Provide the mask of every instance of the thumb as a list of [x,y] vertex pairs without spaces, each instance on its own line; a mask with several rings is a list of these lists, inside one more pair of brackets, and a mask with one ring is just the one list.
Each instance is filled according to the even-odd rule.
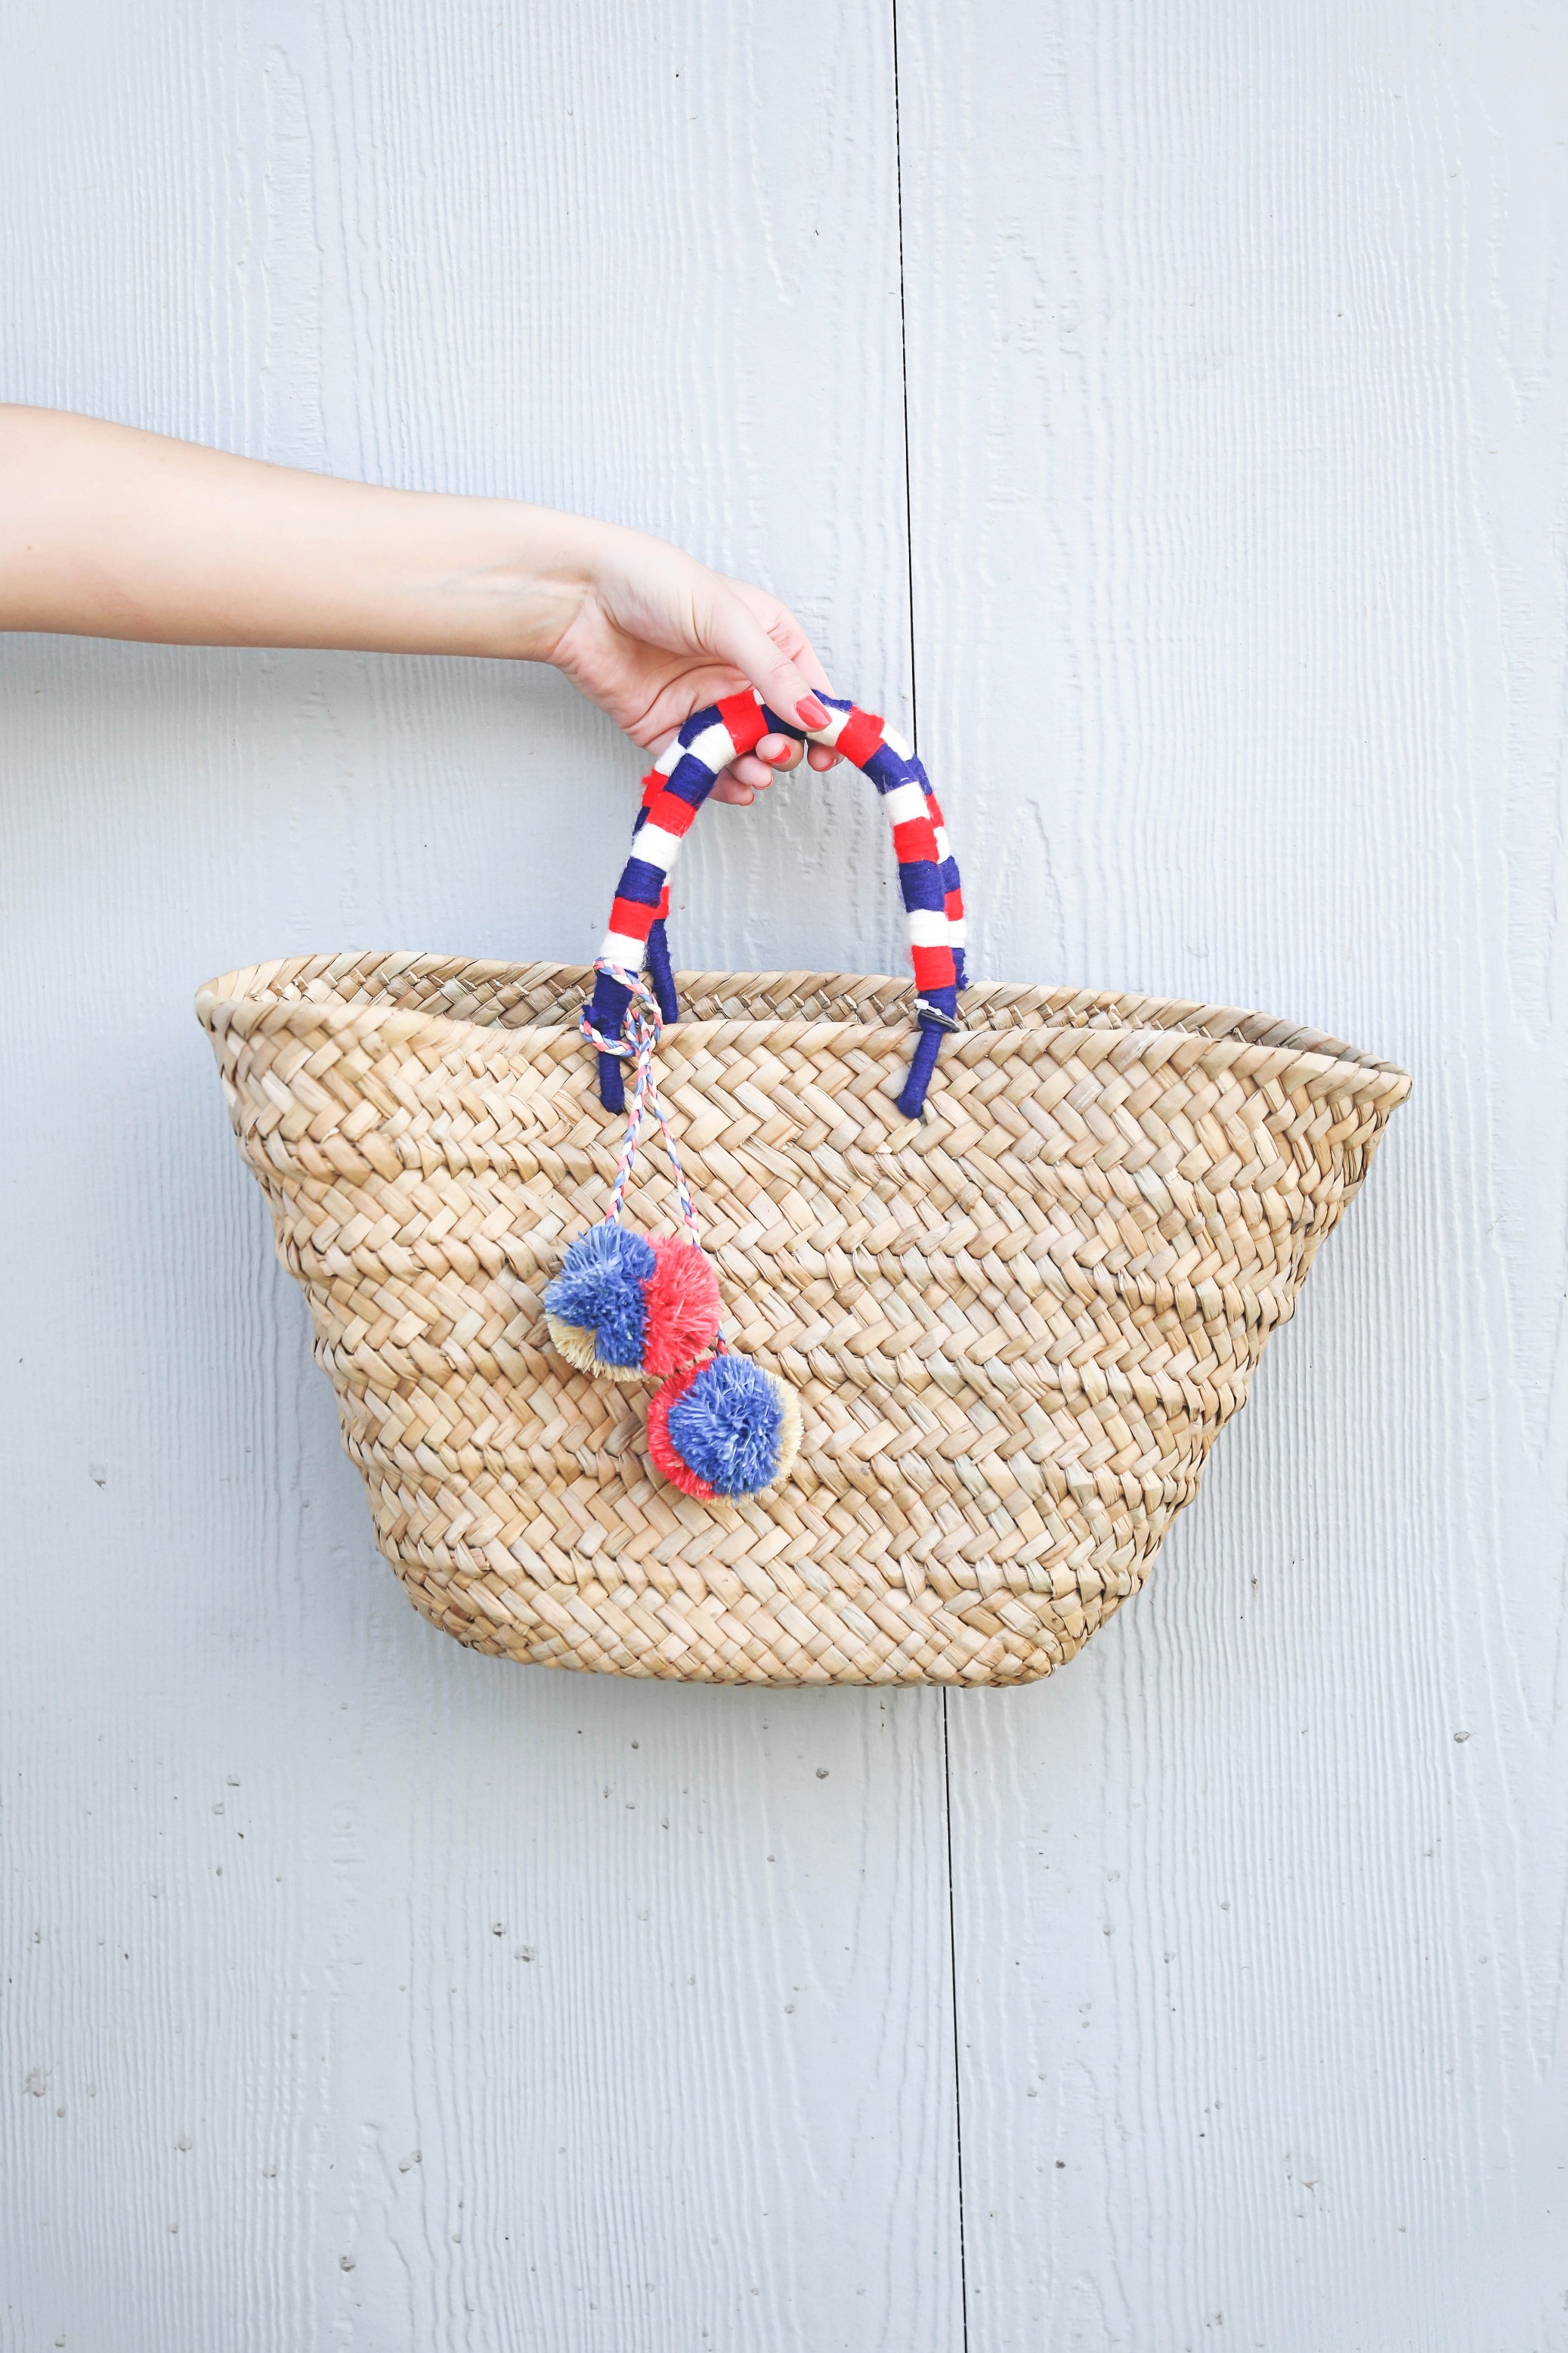
[[775,715],[805,730],[826,726],[830,714],[804,673],[735,596],[721,588],[713,598],[708,634],[710,648],[743,673]]

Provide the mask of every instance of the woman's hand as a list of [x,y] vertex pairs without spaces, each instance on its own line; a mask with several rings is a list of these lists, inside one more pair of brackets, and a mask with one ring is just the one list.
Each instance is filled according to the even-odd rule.
[[[715,574],[666,543],[627,531],[589,525],[582,601],[545,657],[640,744],[657,751],[693,711],[753,685],[770,708],[806,727],[823,725],[829,714],[815,697],[829,686],[822,667],[794,614],[762,589]],[[721,775],[713,797],[746,805],[773,777],[799,765],[804,748],[791,737],[770,733]],[[812,766],[826,771],[837,755],[814,744],[808,751]]]
[[[170,642],[454,653],[551,661],[644,747],[660,747],[694,710],[752,684],[781,716],[820,726],[828,715],[812,698],[827,681],[797,621],[763,590],[723,578],[660,540],[517,501],[386,490],[268,465],[86,417],[32,408],[0,406],[0,628]],[[794,739],[773,734],[723,775],[714,797],[743,803],[803,754]],[[813,746],[812,765],[826,769],[836,755]]]

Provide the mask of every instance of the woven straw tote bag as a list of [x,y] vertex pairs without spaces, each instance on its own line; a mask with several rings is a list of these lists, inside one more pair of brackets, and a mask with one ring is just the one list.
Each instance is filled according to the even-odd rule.
[[[268,1198],[279,1255],[308,1296],[317,1356],[336,1388],[346,1450],[363,1473],[379,1544],[423,1615],[471,1647],[537,1663],[647,1676],[747,1683],[1026,1683],[1062,1664],[1136,1588],[1327,1235],[1358,1189],[1407,1075],[1331,1039],[1237,1009],[1081,991],[964,983],[958,875],[921,764],[875,716],[836,703],[823,731],[877,786],[892,821],[917,973],[913,1059],[908,983],[811,972],[679,975],[679,1016],[663,931],[669,863],[720,768],[767,730],[800,735],[745,695],[696,715],[653,771],[598,965],[509,965],[412,954],[298,956],[225,975],[197,996],[243,1155]],[[728,1344],[798,1401],[798,1451],[768,1486],[737,1497],[685,1491],[657,1465],[649,1379],[597,1377],[563,1354],[544,1298],[573,1240],[626,1205],[626,1230],[658,1238],[681,1227],[679,1173],[626,1145],[627,1113],[665,1115],[718,1281]]]

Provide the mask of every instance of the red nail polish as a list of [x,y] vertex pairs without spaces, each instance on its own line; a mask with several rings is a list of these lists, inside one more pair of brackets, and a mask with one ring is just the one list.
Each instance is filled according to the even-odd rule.
[[820,729],[828,723],[829,714],[826,709],[815,694],[809,694],[800,699],[796,708],[796,716],[801,724],[809,729]]

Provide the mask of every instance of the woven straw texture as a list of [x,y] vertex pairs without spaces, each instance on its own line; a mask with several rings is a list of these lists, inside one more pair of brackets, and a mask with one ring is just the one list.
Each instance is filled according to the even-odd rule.
[[[975,985],[964,996],[965,1030],[945,1043],[923,1124],[897,1113],[911,1037],[908,983],[814,974],[681,976],[682,1021],[667,1030],[656,1061],[722,1290],[728,1338],[799,1389],[805,1435],[791,1477],[739,1505],[689,1501],[647,1463],[645,1384],[595,1383],[549,1349],[541,1299],[568,1240],[602,1216],[620,1140],[577,1028],[588,969],[374,955],[281,960],[226,976],[198,994],[241,1149],[269,1199],[280,1258],[301,1283],[383,1548],[422,1613],[469,1646],[537,1663],[669,1678],[762,1683],[1023,1683],[1050,1672],[1135,1590],[1327,1234],[1358,1188],[1407,1076],[1331,1039],[1236,1010],[1069,991]],[[668,1172],[646,1145],[629,1192],[630,1222],[654,1233],[679,1228]]]

